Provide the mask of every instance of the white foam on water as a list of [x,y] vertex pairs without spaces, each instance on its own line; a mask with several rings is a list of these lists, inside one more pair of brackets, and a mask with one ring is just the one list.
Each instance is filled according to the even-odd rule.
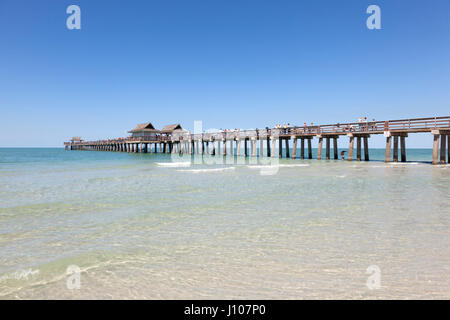
[[269,168],[286,167],[306,167],[311,166],[308,164],[281,164],[277,165],[248,165],[247,167],[250,169],[264,169]]
[[191,162],[164,162],[162,163],[156,163],[158,166],[163,167],[189,167],[191,166]]
[[389,164],[394,165],[417,165],[421,163],[417,162],[392,162]]
[[183,172],[202,173],[210,173],[215,172],[230,171],[235,170],[235,167],[226,167],[224,168],[203,169],[196,169],[182,170],[178,170],[176,171]]

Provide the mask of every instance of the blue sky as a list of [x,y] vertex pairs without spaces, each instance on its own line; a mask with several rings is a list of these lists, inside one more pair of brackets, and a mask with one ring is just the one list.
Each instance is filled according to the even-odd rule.
[[[277,123],[330,123],[354,121],[362,115],[379,120],[440,115],[450,115],[450,2],[446,0],[420,1],[309,0],[305,1],[204,0],[90,1],[41,0],[37,1],[0,0],[0,146],[61,146],[62,142],[76,134],[88,139],[122,137],[138,123],[150,121],[157,127],[177,122],[192,130],[194,120],[203,120],[204,128],[250,128],[272,126]],[[81,7],[81,30],[67,30],[66,25],[66,9],[71,3]],[[381,7],[381,30],[369,30],[366,26],[366,9],[371,3]],[[409,147],[431,147],[431,135],[413,135],[408,140]],[[382,147],[381,137],[372,145]]]

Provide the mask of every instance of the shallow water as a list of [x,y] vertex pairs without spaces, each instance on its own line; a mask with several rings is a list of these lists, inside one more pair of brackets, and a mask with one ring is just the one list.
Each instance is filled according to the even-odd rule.
[[[450,298],[450,173],[448,165],[434,166],[423,162],[431,160],[431,149],[408,150],[408,163],[384,164],[384,150],[370,150],[371,162],[296,160],[227,158],[206,156],[202,159],[178,156],[29,148],[25,149],[0,149],[0,298],[191,298],[195,299],[242,298],[246,299],[359,298]],[[80,289],[67,289],[67,269],[71,264],[80,267]],[[379,289],[369,289],[366,284],[368,266],[377,266],[381,273]]]

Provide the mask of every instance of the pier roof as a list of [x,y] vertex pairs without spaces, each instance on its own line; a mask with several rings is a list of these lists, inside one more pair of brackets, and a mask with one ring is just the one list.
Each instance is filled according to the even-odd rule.
[[175,130],[181,130],[182,128],[180,124],[170,124],[172,125],[168,125],[164,126],[162,130],[160,131],[164,133],[169,133]]
[[155,132],[159,131],[155,129],[153,125],[149,122],[148,123],[138,124],[133,130],[127,131],[130,133],[137,132],[148,131],[146,132],[153,131],[151,132]]

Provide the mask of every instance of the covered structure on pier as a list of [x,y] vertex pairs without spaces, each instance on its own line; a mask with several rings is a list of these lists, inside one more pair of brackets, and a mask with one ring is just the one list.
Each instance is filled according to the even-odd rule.
[[149,140],[156,140],[160,133],[150,122],[139,124],[132,130],[131,130],[127,132],[132,134],[132,138],[135,138]]

